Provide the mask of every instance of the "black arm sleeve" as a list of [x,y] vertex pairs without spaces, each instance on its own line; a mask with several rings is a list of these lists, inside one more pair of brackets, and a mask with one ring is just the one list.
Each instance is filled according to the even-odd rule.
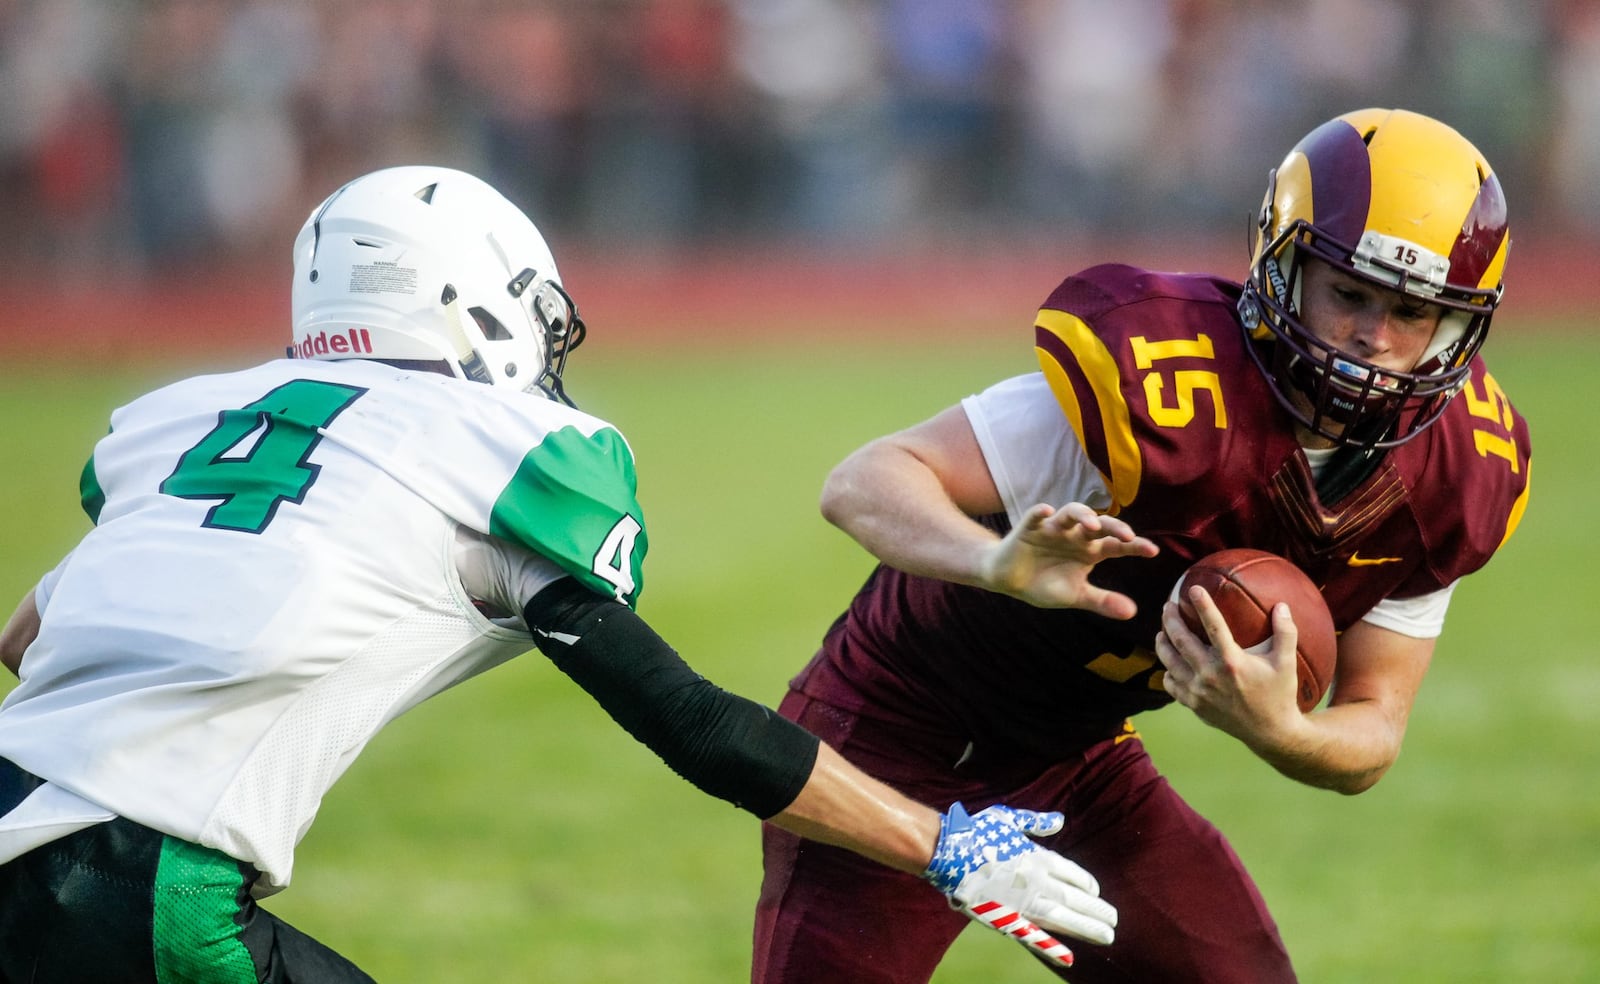
[[664,760],[671,769],[703,791],[765,819],[789,807],[809,779],[817,755],[819,739],[766,707],[718,688],[690,668],[669,645],[626,605],[598,595],[569,577],[544,589],[524,607],[524,616],[541,651],[599,703],[615,721]]

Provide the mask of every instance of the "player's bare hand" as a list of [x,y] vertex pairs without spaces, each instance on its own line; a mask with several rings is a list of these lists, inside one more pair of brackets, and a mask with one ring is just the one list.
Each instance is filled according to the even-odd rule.
[[1151,540],[1138,535],[1124,520],[1101,514],[1083,503],[1068,503],[1058,509],[1046,504],[1035,505],[990,551],[982,567],[985,586],[1043,608],[1079,608],[1119,620],[1133,617],[1137,606],[1127,595],[1102,589],[1089,581],[1090,571],[1102,560],[1117,557],[1152,557],[1159,550]]
[[1165,668],[1162,686],[1171,696],[1209,724],[1254,745],[1300,716],[1296,702],[1296,657],[1297,630],[1287,605],[1277,604],[1272,613],[1273,636],[1267,642],[1247,650],[1238,645],[1210,595],[1199,587],[1191,588],[1189,599],[1205,630],[1204,636],[1189,630],[1175,602],[1167,602],[1162,611],[1162,629],[1155,641],[1155,652]]

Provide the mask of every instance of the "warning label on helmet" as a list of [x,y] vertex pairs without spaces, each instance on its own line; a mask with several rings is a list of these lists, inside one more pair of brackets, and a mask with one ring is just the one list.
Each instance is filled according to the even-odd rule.
[[352,267],[349,291],[353,293],[415,293],[419,281],[416,268],[403,267],[393,262],[378,261],[368,265],[356,265]]

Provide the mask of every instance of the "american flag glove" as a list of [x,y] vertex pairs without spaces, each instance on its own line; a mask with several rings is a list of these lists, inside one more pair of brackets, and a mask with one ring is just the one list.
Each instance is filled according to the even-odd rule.
[[1055,834],[1065,822],[1061,813],[1020,810],[997,804],[970,817],[961,803],[954,803],[942,817],[940,835],[924,877],[949,899],[951,906],[976,921],[1009,936],[1046,963],[1062,967],[1072,965],[1072,951],[1052,935],[1053,931],[1098,944],[1112,943],[1117,917],[1115,908],[1099,896],[1098,882],[1080,866],[1036,844],[1031,837]]

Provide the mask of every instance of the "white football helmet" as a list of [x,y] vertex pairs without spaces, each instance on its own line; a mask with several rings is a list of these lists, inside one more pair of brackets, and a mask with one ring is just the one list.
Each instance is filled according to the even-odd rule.
[[560,381],[567,354],[581,342],[586,330],[563,286],[545,239],[522,211],[482,180],[457,170],[425,165],[384,169],[357,178],[334,193],[312,212],[295,240],[292,297],[293,336],[290,357],[322,359],[370,358],[520,390],[539,390],[569,403]]

